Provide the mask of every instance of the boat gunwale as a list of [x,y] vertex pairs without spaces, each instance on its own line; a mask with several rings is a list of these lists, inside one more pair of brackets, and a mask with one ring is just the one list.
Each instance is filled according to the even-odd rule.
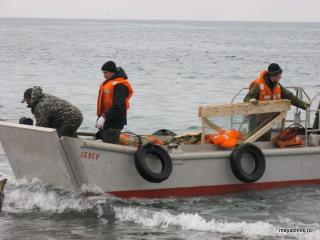
[[26,130],[34,131],[34,130],[46,132],[56,132],[56,129],[52,128],[42,127],[30,125],[22,124],[15,123],[6,121],[0,121],[0,125],[12,127],[17,128],[22,128]]
[[[168,152],[172,159],[173,160],[192,160],[214,158],[229,158],[233,150],[225,150],[221,149],[221,150],[208,151],[186,152],[177,153],[173,152]],[[304,147],[305,146],[297,148],[276,148],[268,149],[260,148],[266,157],[271,156],[280,156],[301,155],[320,154],[320,147],[314,146],[310,146]],[[116,152],[120,153],[133,154],[136,152],[137,148],[129,146],[121,145],[111,144],[100,142],[96,142],[84,140],[80,148],[90,148],[100,150],[104,150]],[[258,148],[260,146],[257,144]]]

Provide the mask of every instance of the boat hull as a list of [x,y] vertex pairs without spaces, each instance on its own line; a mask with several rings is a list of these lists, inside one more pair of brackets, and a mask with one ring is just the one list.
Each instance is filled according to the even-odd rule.
[[290,149],[266,149],[263,151],[266,159],[266,169],[264,175],[256,183],[244,183],[237,179],[230,168],[230,158],[231,151],[201,152],[186,152],[171,154],[173,169],[171,176],[162,183],[152,183],[147,181],[139,175],[135,167],[133,152],[123,153],[112,153],[111,147],[103,143],[97,144],[81,142],[78,148],[83,157],[83,152],[100,155],[99,160],[93,160],[82,157],[81,160],[85,173],[91,173],[86,176],[88,183],[96,183],[105,191],[120,197],[157,197],[180,196],[192,196],[207,195],[227,193],[258,189],[268,189],[293,185],[320,184],[320,148]]
[[[280,149],[270,148],[260,145],[266,160],[266,168],[262,177],[256,183],[244,183],[237,179],[230,168],[230,157],[231,151],[225,150],[219,150],[210,145],[196,145],[178,149],[170,152],[173,165],[172,173],[168,179],[160,183],[153,183],[146,180],[136,171],[134,155],[137,148],[66,137],[59,139],[55,130],[0,122],[0,139],[16,178],[25,178],[29,180],[37,178],[46,183],[65,189],[75,191],[82,191],[85,186],[97,186],[105,192],[124,198],[136,197],[150,198],[157,197],[209,195],[243,191],[255,189],[267,189],[295,185],[320,183],[320,147],[307,147],[292,149]],[[157,161],[151,161],[151,167],[157,168]]]

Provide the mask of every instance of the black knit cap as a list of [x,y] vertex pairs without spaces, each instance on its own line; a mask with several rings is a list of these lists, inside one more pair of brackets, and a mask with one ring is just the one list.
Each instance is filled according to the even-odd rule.
[[24,103],[26,100],[26,98],[31,98],[32,90],[32,88],[29,88],[25,90],[24,94],[24,98],[22,99],[21,103]]
[[107,61],[109,62],[104,63],[102,67],[101,66],[101,71],[105,72],[108,71],[106,72],[111,72],[115,73],[117,72],[117,68],[115,62],[111,61]]
[[279,65],[275,63],[271,63],[268,67],[268,74],[270,77],[275,76],[281,75],[282,74],[282,70]]

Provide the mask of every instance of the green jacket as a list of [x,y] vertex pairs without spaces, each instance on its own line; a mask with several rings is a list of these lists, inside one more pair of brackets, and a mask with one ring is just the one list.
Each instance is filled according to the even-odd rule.
[[[305,102],[297,97],[291,92],[285,88],[280,84],[279,83],[281,90],[281,98],[283,99],[287,99],[291,101],[291,104],[297,107],[305,110],[306,109]],[[247,102],[251,99],[259,99],[260,88],[259,87],[257,84],[254,84],[253,88],[248,92],[244,99],[245,102]],[[268,81],[266,81],[266,83],[270,89],[273,89],[275,85],[271,86],[273,85]]]

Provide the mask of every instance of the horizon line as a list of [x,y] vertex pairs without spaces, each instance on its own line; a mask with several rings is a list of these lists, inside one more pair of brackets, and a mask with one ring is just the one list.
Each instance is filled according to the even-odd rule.
[[251,23],[249,22],[269,23],[320,23],[320,21],[282,21],[276,20],[278,21],[272,20],[220,20],[213,20],[202,19],[204,20],[198,19],[154,19],[132,18],[126,18],[128,19],[122,18],[99,18],[71,17],[4,17],[0,16],[0,19],[30,19],[35,20],[39,19],[50,20],[100,20],[121,21],[161,21],[166,22],[164,21],[189,22],[244,22]]

